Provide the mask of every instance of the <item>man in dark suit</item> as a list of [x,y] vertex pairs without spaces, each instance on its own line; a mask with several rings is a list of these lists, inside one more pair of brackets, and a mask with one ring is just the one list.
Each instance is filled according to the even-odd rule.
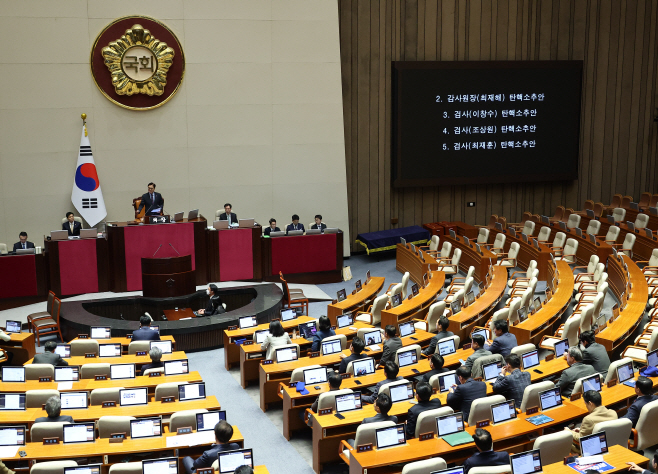
[[45,406],[45,410],[48,416],[46,417],[40,417],[36,418],[35,423],[48,422],[63,422],[74,423],[74,419],[70,416],[66,415],[61,415],[61,400],[59,396],[52,396],[46,401]]
[[566,397],[570,397],[575,386],[576,381],[583,377],[593,375],[598,372],[590,365],[583,364],[583,356],[581,350],[577,347],[571,347],[565,355],[567,363],[570,367],[563,371],[556,385],[556,386],[560,388],[562,396]]
[[648,403],[658,400],[658,396],[652,394],[653,388],[653,384],[651,380],[644,376],[639,376],[637,380],[636,379],[635,391],[638,397],[628,409],[627,412],[622,418],[630,419],[632,422],[632,427],[635,428],[640,416],[642,408]]
[[490,434],[486,429],[477,428],[473,437],[478,452],[469,457],[464,463],[464,468],[465,474],[468,474],[469,470],[474,467],[485,466],[496,466],[510,464],[509,455],[508,453],[503,451],[499,452],[493,452],[493,442]]
[[416,387],[416,398],[418,403],[410,407],[407,414],[406,432],[407,438],[411,438],[415,437],[416,424],[419,416],[422,412],[439,408],[442,406],[441,402],[438,398],[430,399],[432,392],[431,386],[425,382],[419,382]]
[[386,379],[377,383],[374,388],[371,389],[372,395],[363,395],[361,400],[365,403],[373,403],[378,396],[380,388],[387,384],[398,381],[404,380],[404,378],[398,375],[399,371],[399,367],[396,363],[392,361],[388,361],[384,366],[384,371]]
[[472,402],[477,399],[486,397],[487,387],[485,382],[480,381],[476,381],[471,378],[471,369],[465,366],[462,366],[457,369],[456,374],[461,385],[453,385],[449,390],[447,397],[447,405],[451,407],[455,411],[461,411],[464,416],[464,420],[467,421],[470,413]]
[[68,362],[63,359],[60,355],[54,352],[58,344],[54,341],[47,341],[44,347],[44,353],[40,354],[36,354],[33,360],[33,364],[50,364],[54,366],[69,366]]
[[508,400],[514,400],[517,408],[521,406],[525,388],[531,384],[531,376],[529,372],[525,372],[520,369],[521,365],[521,360],[519,356],[515,354],[511,354],[505,357],[506,365],[495,381],[492,386],[493,392],[497,394],[502,394]]
[[494,332],[496,337],[491,345],[485,345],[485,349],[490,351],[493,354],[500,354],[504,357],[509,355],[512,349],[518,345],[516,336],[508,332],[508,324],[506,320],[496,320],[494,323]]
[[230,440],[233,435],[233,429],[231,425],[224,420],[220,420],[214,428],[217,444],[213,444],[211,448],[203,453],[200,457],[195,460],[188,456],[183,459],[183,465],[187,474],[191,474],[200,468],[207,468],[212,467],[213,462],[216,461],[220,452],[236,450],[241,448],[237,443],[231,443]]
[[393,325],[386,325],[384,335],[385,338],[383,344],[383,351],[382,356],[379,362],[378,367],[382,366],[388,361],[395,361],[395,357],[397,350],[403,347],[402,342],[400,338],[396,336],[396,327]]
[[422,376],[420,377],[420,381],[429,383],[430,379],[435,375],[443,373],[448,372],[448,369],[443,367],[444,363],[444,359],[439,353],[434,353],[430,358],[430,366],[431,370]]
[[133,334],[132,341],[159,341],[160,337],[158,331],[150,329],[151,319],[149,316],[144,315],[140,317],[140,328],[134,331]]
[[138,213],[145,207],[145,216],[160,215],[163,209],[164,201],[160,193],[155,192],[156,183],[150,182],[148,185],[148,192],[142,195],[140,204],[138,208]]
[[454,332],[448,331],[448,329],[450,322],[448,318],[442,315],[439,319],[438,324],[439,331],[430,341],[429,345],[426,349],[422,351],[424,355],[430,355],[435,353],[438,341],[445,338],[454,336]]
[[582,352],[583,358],[583,363],[589,365],[593,366],[595,370],[601,374],[602,378],[606,377],[610,365],[610,361],[608,353],[606,349],[603,345],[596,342],[594,332],[590,330],[580,333],[580,339],[581,345],[585,348]]
[[219,288],[214,284],[209,284],[207,290],[206,289],[207,294],[210,298],[207,306],[205,309],[201,309],[196,312],[200,315],[208,316],[223,313],[226,311],[222,305],[222,301],[219,295]]
[[327,228],[326,224],[322,223],[322,216],[318,214],[318,215],[315,216],[315,225],[314,223],[311,227],[311,229],[319,229],[323,230]]
[[28,235],[25,231],[19,233],[19,241],[13,245],[13,251],[15,252],[16,250],[23,249],[28,249],[35,248],[35,246],[33,242],[27,241]]
[[286,233],[290,231],[294,231],[298,230],[305,231],[304,225],[299,222],[300,217],[296,214],[295,213],[292,217],[292,223],[287,226],[286,229]]
[[350,347],[351,354],[349,356],[345,356],[341,354],[342,359],[339,368],[339,373],[346,373],[348,364],[351,362],[368,357],[368,356],[362,353],[365,347],[365,342],[361,337],[355,336],[352,341]]
[[269,236],[271,232],[280,232],[280,227],[279,229],[276,225],[277,222],[276,219],[272,218],[269,221],[269,227],[264,228],[264,235]]
[[239,222],[236,214],[232,212],[232,206],[229,202],[224,205],[225,213],[219,215],[219,220],[227,220],[229,221],[229,225],[233,225],[233,224],[237,225]]
[[474,353],[469,356],[466,360],[463,366],[467,367],[471,371],[475,360],[481,357],[488,356],[492,355],[492,353],[484,348],[485,340],[483,336],[479,334],[472,336],[471,348],[473,349]]
[[80,231],[82,227],[80,222],[75,221],[74,218],[75,217],[73,212],[67,212],[66,214],[67,222],[62,224],[62,230],[67,230],[69,236],[80,236]]
[[375,410],[378,414],[372,417],[368,417],[364,418],[361,424],[364,424],[378,422],[391,421],[396,424],[398,421],[397,417],[393,415],[388,414],[392,406],[392,402],[389,396],[384,393],[378,396],[374,404]]

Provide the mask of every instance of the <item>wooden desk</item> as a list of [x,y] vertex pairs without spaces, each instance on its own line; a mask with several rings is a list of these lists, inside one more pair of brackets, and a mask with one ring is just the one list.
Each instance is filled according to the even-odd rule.
[[[658,248],[658,242],[655,230],[654,233],[654,240],[648,238],[643,230],[639,231],[630,231],[625,223],[619,223],[620,232],[616,243],[622,244],[627,233],[632,233],[636,236],[636,241],[633,248],[633,259],[637,261],[645,261],[650,259],[653,249]],[[599,234],[601,242],[602,241],[610,228],[610,225],[605,218],[600,218],[601,228]],[[585,230],[589,224],[590,218],[583,216],[581,219],[580,227]]]
[[[148,354],[141,356],[133,355],[123,355],[120,357],[103,357],[87,358],[83,356],[76,356],[65,359],[70,366],[81,366],[87,364],[95,363],[126,364],[133,363],[140,367],[141,365],[151,363],[151,360]],[[170,354],[162,354],[162,361],[185,359],[187,358],[185,352],[177,351]],[[33,363],[33,359],[31,359],[24,364],[25,365]]]
[[649,217],[649,221],[647,227],[655,231],[658,230],[658,216],[649,213],[648,207],[643,210],[638,211],[634,210],[628,207],[624,207],[626,213],[624,221],[636,222],[635,221],[639,213],[644,213]]
[[34,334],[29,332],[23,332],[10,334],[11,340],[6,342],[4,341],[0,341],[0,348],[6,351],[12,352],[14,355],[12,362],[13,365],[20,365],[33,358],[36,354]]
[[411,283],[415,283],[422,287],[423,283],[423,278],[429,269],[436,270],[438,266],[438,262],[434,257],[419,249],[419,254],[416,254],[411,250],[410,245],[404,245],[400,243],[396,247],[396,269],[402,273],[409,272]]
[[[574,238],[578,243],[578,248],[576,252],[577,265],[588,265],[591,255],[597,255],[601,262],[605,264],[610,254],[612,254],[612,246],[598,238],[596,244],[592,243],[585,232],[587,225],[583,229],[583,237],[578,237],[575,231],[569,230],[563,230],[555,223],[548,225],[534,219],[536,229],[535,238],[543,226],[550,228],[550,242],[553,242],[555,236],[558,232],[562,232],[566,234],[567,238]],[[601,231],[598,235],[601,236]]]
[[[401,323],[415,319],[422,319],[427,312],[429,306],[436,301],[436,297],[443,289],[445,281],[445,274],[440,271],[432,271],[428,286],[419,290],[419,294],[410,300],[406,298],[398,307],[382,310],[381,315],[381,327],[383,328],[387,325],[392,325],[397,326]],[[402,244],[398,244],[398,249],[402,248]]]
[[[508,230],[506,233],[506,238],[504,246],[504,252],[509,252],[510,247],[513,242],[519,243],[519,251],[516,260],[517,266],[526,270],[531,260],[537,261],[538,276],[538,280],[542,281],[546,281],[548,277],[548,272],[551,250],[548,246],[539,243],[539,251],[534,247],[529,236],[529,243],[526,243],[521,236],[521,232],[518,232],[516,237],[513,237]],[[493,242],[498,234],[502,232],[495,229],[490,229],[490,240]]]
[[[90,238],[66,240],[44,240],[44,247],[49,265],[49,289],[61,298],[63,296],[79,294],[105,292],[109,291],[109,270],[110,264],[107,239],[94,237]],[[80,262],[86,262],[82,266]]]
[[[101,344],[122,344],[122,350],[127,351],[129,345],[132,340],[126,337],[114,337],[107,339],[95,339]],[[172,347],[175,351],[176,342],[173,335],[161,335],[160,338],[161,341],[166,341],[168,340],[172,341]],[[81,340],[77,337],[71,340],[74,341]]]
[[[618,472],[628,472],[628,467],[627,462],[633,462],[638,465],[644,467],[648,464],[649,459],[637,453],[619,445],[609,446],[609,453],[603,456],[604,461],[613,466],[613,469],[604,472],[614,474]],[[543,473],[548,474],[572,474],[576,471],[562,462],[555,463],[543,466]]]
[[177,321],[186,318],[195,318],[196,316],[191,308],[180,308],[177,310],[175,309],[163,310],[163,312],[168,321]]
[[455,227],[455,231],[457,235],[465,236],[472,241],[478,238],[479,229],[472,225],[459,221],[455,221],[451,222]]
[[[623,255],[623,260],[627,265],[630,274],[632,289],[626,306],[615,321],[607,324],[606,328],[599,332],[596,336],[596,341],[603,345],[610,352],[621,348],[622,344],[632,335],[642,319],[648,299],[648,286],[641,269],[627,256]],[[608,281],[611,289],[619,302],[621,294],[626,289],[627,276],[621,262],[613,257],[608,259],[607,271],[609,276]]]
[[382,289],[385,279],[384,277],[371,277],[370,282],[366,284],[362,284],[362,289],[354,294],[349,294],[345,300],[334,304],[329,304],[327,308],[327,314],[333,327],[337,325],[336,318],[345,312],[354,311],[365,310],[365,303],[374,299]]
[[[573,296],[574,280],[574,276],[571,269],[567,263],[561,260],[556,262],[559,275],[558,284],[552,297],[540,310],[518,325],[509,327],[509,332],[515,335],[519,345],[531,342],[536,345],[545,334],[552,334],[555,323],[559,322],[562,315],[568,307]],[[552,278],[554,269],[550,264],[548,278]]]
[[484,282],[490,266],[496,263],[497,255],[485,247],[481,245],[482,255],[478,254],[473,241],[471,242],[473,247],[467,246],[462,238],[454,239],[447,234],[443,239],[451,243],[454,249],[459,248],[462,252],[459,267],[462,272],[466,274],[470,266],[475,267],[474,278],[476,282]]

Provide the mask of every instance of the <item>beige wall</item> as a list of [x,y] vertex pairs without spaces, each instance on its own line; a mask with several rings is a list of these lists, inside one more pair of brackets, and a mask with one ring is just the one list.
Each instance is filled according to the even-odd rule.
[[[307,225],[318,212],[327,224],[348,231],[347,200],[339,41],[337,0],[23,0],[0,0],[0,103],[0,242],[14,243],[23,229],[38,246],[44,234],[58,227],[61,218],[72,206],[70,198],[80,136],[80,113],[86,112],[90,139],[110,221],[131,219],[131,199],[146,191],[146,182],[155,181],[170,213],[197,207],[209,220],[227,200],[240,217],[254,217],[263,224],[272,216],[285,225],[296,212]],[[165,106],[146,112],[132,112],[111,104],[96,88],[89,71],[89,53],[95,37],[112,19],[133,14],[149,15],[162,21],[177,34],[186,54],[186,72],[181,91]],[[345,249],[351,241],[346,233]]]

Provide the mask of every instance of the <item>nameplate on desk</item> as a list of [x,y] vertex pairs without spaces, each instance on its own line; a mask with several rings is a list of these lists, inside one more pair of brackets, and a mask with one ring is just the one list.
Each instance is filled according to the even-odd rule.
[[85,353],[85,358],[96,358],[96,354],[94,353]]
[[162,376],[162,372],[151,372],[147,375],[149,375],[149,377],[158,377]]
[[107,375],[96,375],[95,378],[96,381],[107,380]]
[[467,350],[471,348],[471,343],[467,343],[469,344],[464,344],[463,346],[463,350]]
[[127,339],[131,340],[133,337],[133,335],[131,334],[129,334],[125,336]]
[[582,392],[578,392],[580,393],[572,394],[570,397],[570,401],[574,401],[580,399],[582,396]]
[[357,446],[357,452],[364,452],[371,451],[373,450],[373,446],[372,442],[367,444]]
[[112,407],[116,407],[116,401],[106,401],[102,402],[102,408]]
[[317,352],[310,352],[309,354],[309,358],[315,358],[320,356],[320,352],[319,351]]
[[43,443],[44,445],[49,444],[59,444],[60,440],[59,437],[47,437],[43,438]]
[[336,330],[336,326],[331,326],[331,329],[335,331]]
[[347,379],[351,377],[353,375],[349,373],[342,373],[344,374],[340,374],[340,375],[342,379]]
[[45,376],[43,377],[39,377],[39,382],[51,382],[52,380],[53,379],[49,376]]
[[338,301],[339,300],[336,299],[332,300],[332,304],[334,304],[334,305],[338,303]]
[[408,295],[407,299],[410,300],[413,298],[413,295]]
[[332,413],[332,408],[327,408],[325,409],[319,409],[318,414],[321,415],[328,415]]
[[247,341],[243,342],[243,346],[253,345],[254,341],[252,339],[251,341]]
[[179,435],[183,434],[187,434],[192,433],[192,427],[190,426],[186,426],[188,427],[181,427],[177,428],[176,434]]
[[238,328],[239,327],[234,325],[232,326],[228,326],[227,330],[230,331],[237,330]]
[[422,441],[432,439],[434,438],[434,433],[432,432],[426,432],[428,433],[423,433],[419,435],[419,441]]
[[484,420],[477,422],[476,425],[477,428],[481,428],[485,427],[490,426],[490,420]]
[[526,416],[532,415],[538,412],[540,407],[536,406],[534,407],[527,408],[526,412]]
[[127,434],[124,432],[121,432],[117,433],[111,433],[109,438],[109,442],[112,443],[123,443],[123,440],[126,439]]
[[607,387],[610,388],[616,385],[617,385],[618,381],[616,378],[614,378],[607,382]]
[[200,468],[196,470],[196,473],[199,474],[214,474],[214,471],[212,467],[210,468]]
[[78,339],[89,339],[89,335],[87,334],[79,334],[78,337]]
[[175,396],[165,396],[161,398],[161,403],[170,403],[175,402],[176,398]]
[[[257,359],[263,357],[264,354],[262,353],[257,353],[255,354],[248,354],[248,359]],[[270,363],[274,362],[272,361],[268,362]],[[263,363],[265,362],[264,360]]]
[[352,295],[354,295],[358,292],[355,290],[353,290],[351,294]]
[[546,356],[545,361],[547,362],[552,360],[555,359],[555,354],[550,354]]
[[261,364],[264,365],[268,365],[273,364],[274,361],[270,359],[268,359],[261,361]]
[[297,382],[290,382],[289,384],[289,388],[296,388],[297,384]]
[[147,355],[147,351],[136,351],[135,354],[137,356],[145,356]]

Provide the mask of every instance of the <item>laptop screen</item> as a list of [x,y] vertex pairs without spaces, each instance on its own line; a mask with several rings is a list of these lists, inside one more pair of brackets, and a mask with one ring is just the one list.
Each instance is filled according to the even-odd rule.
[[487,364],[483,365],[483,372],[484,376],[483,377],[485,381],[489,382],[495,380],[502,371],[502,362],[494,362]]
[[380,344],[382,341],[381,331],[379,330],[376,330],[364,333],[364,340],[367,346],[368,346],[376,344]]
[[452,313],[455,314],[459,312],[461,308],[461,302],[460,300],[456,300],[452,302],[451,301],[450,308]]
[[90,336],[93,339],[109,339],[111,336],[111,328],[109,327],[91,327]]
[[353,324],[353,314],[349,313],[337,317],[337,328],[341,328],[349,326]]
[[499,423],[507,421],[516,418],[516,411],[515,409],[514,400],[509,400],[491,406],[491,410],[493,423]]
[[341,341],[338,339],[333,339],[326,342],[322,342],[322,347],[321,347],[323,355],[329,355],[334,353],[338,353],[342,351]]
[[199,383],[194,383],[182,384],[178,386],[179,396],[179,401],[184,401],[198,399],[206,399],[205,386],[204,382]]
[[26,397],[25,393],[0,393],[0,410],[25,410],[26,408],[25,403]]
[[539,399],[542,412],[543,411],[562,405],[561,391],[559,387],[539,392]]
[[307,369],[303,371],[305,385],[308,386],[315,384],[327,382],[327,369],[324,367],[317,368]]
[[55,349],[55,353],[59,355],[63,358],[70,358],[71,356],[71,348],[70,344],[58,344]]
[[392,307],[396,307],[400,305],[402,301],[402,297],[401,294],[397,293],[399,294],[392,295],[391,299],[391,303]]
[[538,351],[534,350],[529,352],[522,354],[521,358],[522,360],[522,366],[524,370],[537,366],[540,364],[538,356]]
[[93,465],[86,465],[70,467],[65,467],[62,474],[101,474],[101,464],[95,464]]
[[517,311],[517,313],[518,317],[521,322],[525,321],[528,317],[527,310],[526,308],[519,308]]
[[117,344],[99,344],[99,357],[121,357],[121,344],[119,343]]
[[171,340],[162,340],[158,341],[150,341],[150,349],[157,347],[160,349],[163,354],[169,354],[173,352],[173,345]]
[[135,364],[110,364],[110,375],[111,379],[128,379],[135,378]]
[[536,297],[533,301],[533,314],[539,310],[542,306],[541,301],[539,297]]
[[337,291],[337,301],[340,302],[346,299],[346,290],[344,289],[340,289],[342,290]]
[[286,348],[276,349],[275,354],[277,364],[278,363],[286,362],[296,360],[298,359],[298,353],[296,347],[288,347]]
[[484,329],[478,329],[480,330],[473,331],[471,335],[471,338],[476,335],[480,335],[486,340],[484,341],[488,340],[488,330]]
[[222,420],[226,420],[226,412],[224,409],[219,411],[215,411],[200,413],[196,413],[196,431],[207,431],[214,430],[215,426]]
[[150,330],[158,332],[158,335],[160,332],[160,326],[158,325],[152,325],[148,327]]
[[362,290],[362,284],[361,280],[357,280],[355,283],[355,288],[357,292]]
[[449,391],[450,387],[454,385],[459,385],[459,381],[456,374],[456,371],[450,371],[443,374],[439,375],[439,389],[440,393]]
[[595,374],[582,380],[582,392],[584,393],[590,390],[601,391],[601,385],[600,374]]
[[280,313],[281,318],[282,322],[293,320],[297,318],[297,314],[296,309],[282,309]]
[[554,347],[556,357],[562,356],[563,355],[568,352],[569,347],[569,343],[568,339],[563,339],[555,344]]
[[403,323],[399,325],[399,329],[400,337],[404,337],[415,333],[415,329],[413,321],[411,322]]
[[148,403],[148,399],[147,388],[135,388],[133,389],[123,389],[119,390],[120,396],[120,406],[146,405]]
[[162,426],[160,417],[155,417],[151,418],[145,418],[130,420],[130,437],[133,439],[137,438],[158,437],[162,435]]
[[414,297],[418,295],[419,293],[419,288],[418,284],[414,283],[411,287],[412,294]]
[[413,387],[411,382],[403,384],[398,384],[390,387],[390,394],[391,402],[393,403],[412,399],[414,395],[413,392]]
[[415,364],[418,362],[417,357],[417,353],[416,349],[412,349],[404,351],[398,352],[398,364],[400,368],[403,367]]
[[617,367],[617,377],[619,383],[623,383],[628,380],[633,378],[634,374],[633,367],[633,362],[628,362],[624,364]]
[[165,376],[171,375],[184,374],[189,373],[188,359],[184,359],[180,360],[165,361],[164,366]]
[[602,454],[606,454],[608,452],[607,441],[606,436],[604,431],[600,432],[580,438],[581,450],[584,457]]
[[86,409],[88,406],[88,392],[60,392],[61,409]]
[[301,336],[307,340],[311,340],[317,331],[316,324],[315,320],[305,323],[299,325],[299,331]]
[[270,335],[269,329],[264,329],[266,330],[259,330],[254,332],[253,339],[257,344],[262,344],[266,339],[268,335]]
[[163,458],[150,460],[146,460],[142,461],[142,474],[178,474],[178,458],[172,457],[174,458]]
[[22,325],[20,321],[13,321],[7,320],[5,326],[6,332],[9,333],[20,333],[21,331],[21,327]]
[[510,462],[512,470],[512,474],[529,474],[542,472],[542,466],[539,448],[534,450],[528,451],[521,453],[510,455]]
[[[647,354],[647,365],[650,366],[654,367],[658,367],[658,349],[655,349]],[[3,381],[5,380],[3,375]]]
[[336,410],[338,413],[360,409],[362,408],[361,397],[361,393],[355,392],[356,393],[337,395],[335,398],[336,406]]
[[243,329],[256,326],[258,325],[256,316],[245,316],[238,319],[240,329]]
[[352,366],[354,375],[354,377],[358,377],[367,375],[375,372],[375,368],[374,359],[371,357],[358,360],[352,362]]
[[376,429],[376,444],[377,449],[381,449],[399,445],[406,443],[404,424],[399,424],[391,427]]
[[253,457],[253,453],[252,449],[243,449],[239,450],[220,452],[218,455],[219,474],[225,474],[232,473],[239,467],[243,465],[254,467]]
[[2,367],[2,382],[25,382],[25,367]]
[[452,414],[436,417],[437,431],[439,437],[449,435],[455,433],[464,431],[463,415],[460,411]]
[[63,444],[74,443],[78,443],[95,442],[95,422],[85,423],[63,424]]
[[0,446],[25,446],[25,441],[26,427],[23,425],[19,426],[0,426]]
[[435,471],[430,472],[429,474],[464,474],[464,467],[462,466],[457,466],[459,467],[455,467],[443,470]]
[[474,302],[475,298],[475,296],[473,291],[469,291],[464,297],[464,304],[465,306],[469,306]]
[[451,354],[456,352],[455,339],[453,338],[442,341],[439,341],[437,346],[438,348],[438,353],[443,356]]

